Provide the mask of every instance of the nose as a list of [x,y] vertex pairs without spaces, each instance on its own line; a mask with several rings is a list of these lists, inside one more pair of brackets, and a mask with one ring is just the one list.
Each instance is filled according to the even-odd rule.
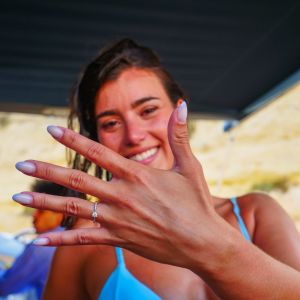
[[126,144],[129,146],[133,146],[137,145],[143,141],[146,137],[147,135],[147,131],[142,121],[137,118],[133,118],[129,120],[127,120],[126,125],[126,134],[125,132]]

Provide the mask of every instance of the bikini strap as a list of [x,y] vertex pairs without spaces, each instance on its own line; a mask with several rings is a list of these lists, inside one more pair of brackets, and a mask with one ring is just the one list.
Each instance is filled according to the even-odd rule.
[[118,247],[115,247],[115,251],[118,265],[125,265],[124,257],[123,253],[122,248]]
[[236,197],[231,197],[230,200],[232,203],[233,207],[233,211],[236,217],[241,231],[246,240],[251,241],[251,237],[250,236],[243,220],[240,214],[240,210],[237,202]]

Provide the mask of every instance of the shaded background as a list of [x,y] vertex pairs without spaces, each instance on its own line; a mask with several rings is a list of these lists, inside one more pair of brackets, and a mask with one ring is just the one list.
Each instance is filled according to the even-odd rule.
[[[300,0],[270,1],[238,1],[230,0],[190,1],[157,1],[120,0],[100,1],[64,1],[12,0],[2,1],[0,12],[0,111],[41,111],[43,105],[66,106],[69,89],[79,71],[96,53],[99,48],[108,42],[124,37],[130,37],[156,50],[160,55],[163,62],[192,98],[190,109],[195,114],[212,114],[216,116],[241,118],[253,110],[250,105],[258,101],[270,99],[260,98],[290,76],[299,78],[300,54]],[[291,79],[284,87],[291,83]]]

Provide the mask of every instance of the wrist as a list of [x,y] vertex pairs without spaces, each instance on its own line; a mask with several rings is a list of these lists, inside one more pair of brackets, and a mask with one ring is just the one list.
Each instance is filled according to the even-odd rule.
[[198,246],[194,245],[192,248],[199,251],[190,252],[190,259],[188,263],[188,268],[202,278],[221,299],[240,299],[244,300],[253,299],[273,299],[275,294],[277,299],[300,299],[300,293],[299,282],[300,276],[299,272],[268,255],[253,244],[245,240],[238,230],[232,227],[228,223],[217,220],[214,226],[210,227],[210,234],[211,238],[204,243],[199,239]]
[[216,223],[213,229],[209,231],[209,237],[205,240],[198,239],[198,245],[193,247],[195,251],[190,254],[189,268],[195,273],[205,280],[222,280],[223,274],[226,274],[226,270],[232,267],[236,260],[236,258],[239,254],[241,250],[241,243],[247,243],[236,229],[232,227],[226,222],[220,218]]

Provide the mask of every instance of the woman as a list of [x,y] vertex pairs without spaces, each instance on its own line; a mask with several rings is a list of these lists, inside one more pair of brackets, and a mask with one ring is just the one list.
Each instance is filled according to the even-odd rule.
[[[62,247],[57,251],[44,299],[219,299],[299,299],[300,241],[299,236],[292,222],[279,206],[265,194],[249,194],[238,198],[226,199],[211,196],[204,178],[200,164],[192,154],[188,143],[186,122],[187,110],[184,100],[175,108],[177,101],[185,95],[161,65],[156,55],[149,49],[138,45],[131,40],[125,39],[105,50],[84,70],[74,94],[71,118],[75,115],[80,123],[80,135],[69,129],[53,126],[48,127],[49,133],[60,142],[78,153],[74,160],[73,167],[84,172],[67,169],[41,162],[29,161],[18,163],[17,168],[25,174],[50,180],[102,200],[92,203],[73,197],[52,197],[28,192],[15,195],[13,199],[24,205],[58,211],[90,220],[90,222],[79,220],[72,230],[58,234],[44,235],[35,241],[38,245],[49,245],[98,244],[94,246]],[[112,173],[112,181],[105,182],[86,173],[90,167],[90,160],[98,166],[96,174],[100,174],[100,166]],[[122,250],[110,246],[122,246]]]

